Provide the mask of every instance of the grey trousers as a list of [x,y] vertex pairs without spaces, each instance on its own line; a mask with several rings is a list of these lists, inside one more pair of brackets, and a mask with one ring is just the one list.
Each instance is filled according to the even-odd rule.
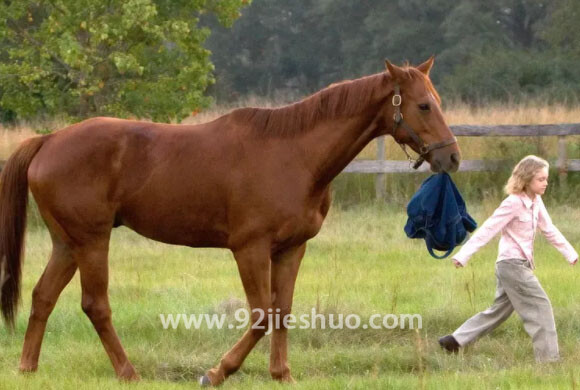
[[558,361],[559,353],[557,335],[552,308],[550,301],[530,267],[527,260],[517,259],[501,260],[496,263],[497,288],[494,302],[491,307],[473,316],[460,326],[452,335],[462,347],[474,341],[481,336],[491,331],[506,320],[511,314],[515,310],[522,319],[526,331],[532,339],[536,362],[543,362]]

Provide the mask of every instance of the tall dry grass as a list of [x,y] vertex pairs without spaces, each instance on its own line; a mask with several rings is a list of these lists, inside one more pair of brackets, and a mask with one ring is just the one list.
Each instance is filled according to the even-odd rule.
[[[487,125],[512,124],[516,125],[535,124],[580,123],[580,106],[552,105],[545,105],[540,102],[532,102],[525,104],[492,104],[481,107],[472,107],[463,103],[452,102],[443,105],[444,115],[449,125]],[[16,126],[8,128],[0,127],[0,159],[4,159],[25,139],[35,135],[34,129],[58,129],[66,127],[67,123],[61,120],[56,120],[49,123],[22,123]],[[267,100],[255,97],[249,97],[234,104],[214,106],[182,121],[183,124],[196,124],[211,121],[239,107],[279,107],[284,102]],[[461,137],[460,144],[464,159],[476,159],[485,157],[489,149],[493,147],[494,139],[483,137]],[[387,137],[385,144],[387,159],[404,160],[405,156],[391,137]],[[535,141],[542,144],[540,148],[551,156],[556,154],[557,146],[556,137],[544,137]],[[372,142],[359,154],[358,158],[369,159],[375,158],[377,151],[376,142]],[[571,142],[579,142],[580,138],[576,137],[570,137]]]

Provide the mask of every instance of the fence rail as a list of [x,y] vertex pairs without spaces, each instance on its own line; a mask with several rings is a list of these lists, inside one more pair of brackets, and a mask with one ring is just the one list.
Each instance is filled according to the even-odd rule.
[[[529,125],[497,125],[493,126],[463,125],[450,126],[455,136],[464,137],[515,137],[558,136],[558,159],[554,162],[558,170],[560,178],[564,184],[568,171],[580,171],[580,159],[568,159],[566,151],[566,136],[580,135],[580,123],[573,123],[569,124]],[[383,198],[385,190],[385,173],[402,173],[429,172],[429,165],[425,164],[417,170],[413,170],[407,161],[393,160],[385,160],[384,137],[378,137],[377,142],[377,160],[355,160],[346,167],[343,172],[350,173],[359,173],[376,174],[375,185],[377,198]],[[505,160],[462,160],[459,171],[491,171],[496,170],[505,165]]]
[[[416,170],[412,169],[408,161],[400,160],[357,160],[349,164],[343,171],[346,173],[367,173],[371,174],[392,173],[403,173],[426,172],[430,172],[429,164],[426,163]],[[505,160],[462,160],[459,171],[490,171],[497,170],[509,162]],[[556,159],[555,164],[559,170],[572,171],[580,171],[580,159],[567,159],[564,166]]]
[[[501,125],[491,126],[469,125],[459,125],[451,126],[451,129],[456,136],[463,137],[487,137],[491,136],[502,137],[558,136],[558,158],[555,163],[561,175],[565,175],[569,171],[580,171],[580,159],[568,159],[566,153],[566,136],[580,135],[580,122],[570,124],[538,125]],[[428,172],[430,167],[426,163],[417,170],[413,170],[407,161],[393,160],[385,160],[384,145],[384,137],[378,137],[377,160],[355,160],[346,167],[343,172],[350,173],[358,173],[377,174],[377,189],[382,186],[380,182],[384,180],[384,173],[401,173]],[[458,171],[489,171],[496,170],[506,163],[502,160],[463,160]],[[0,171],[6,162],[0,160]]]
[[526,136],[559,136],[580,135],[580,123],[574,123],[570,124],[557,124],[535,125],[493,125],[489,126],[471,125],[458,125],[450,126],[453,133],[457,136],[515,136],[519,137]]

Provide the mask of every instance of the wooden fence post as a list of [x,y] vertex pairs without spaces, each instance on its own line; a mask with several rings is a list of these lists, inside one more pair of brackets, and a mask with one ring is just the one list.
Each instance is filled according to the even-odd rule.
[[[381,200],[385,198],[385,185],[386,175],[387,174],[383,173],[376,174],[375,183],[376,199]],[[385,137],[381,136],[377,138],[377,161],[380,163],[385,160]]]
[[557,162],[559,181],[561,188],[565,190],[567,189],[567,173],[568,169],[566,143],[566,136],[558,136],[558,157]]

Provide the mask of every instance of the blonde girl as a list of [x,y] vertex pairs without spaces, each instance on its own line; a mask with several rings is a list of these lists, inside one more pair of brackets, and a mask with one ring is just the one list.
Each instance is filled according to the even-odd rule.
[[558,229],[554,226],[541,198],[548,185],[548,162],[536,156],[531,155],[522,159],[515,167],[505,187],[508,196],[452,259],[456,267],[465,267],[470,257],[501,231],[501,236],[496,264],[497,287],[493,306],[473,316],[464,323],[452,334],[439,339],[440,346],[449,351],[456,352],[461,347],[473,342],[505,321],[515,309],[522,320],[526,331],[532,339],[536,361],[541,362],[555,361],[559,359],[558,342],[552,307],[549,299],[533,272],[535,268],[533,244],[537,227],[552,245],[557,248],[572,266],[578,261],[578,254]]

